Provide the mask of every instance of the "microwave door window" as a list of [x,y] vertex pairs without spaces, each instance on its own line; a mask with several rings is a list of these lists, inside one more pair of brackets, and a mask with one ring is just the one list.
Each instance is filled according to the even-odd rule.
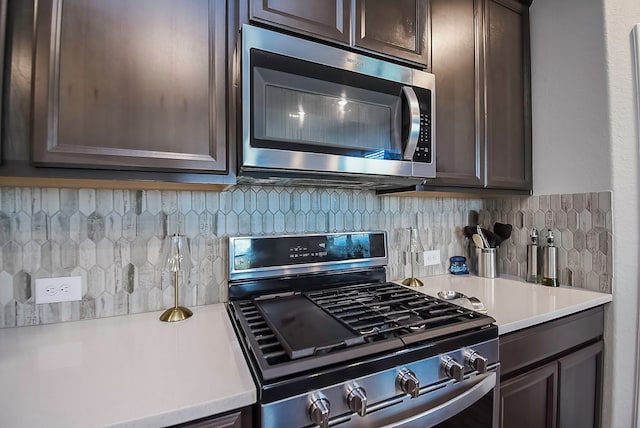
[[343,98],[304,92],[273,86],[266,86],[266,99],[265,138],[277,141],[293,142],[303,145],[315,145],[327,148],[343,149],[368,153],[380,150],[392,151],[389,132],[391,113],[389,106],[377,105]]
[[397,131],[400,118],[398,96],[357,87],[261,67],[253,67],[253,127],[252,146],[295,151],[335,154],[365,158],[402,159],[402,145]]

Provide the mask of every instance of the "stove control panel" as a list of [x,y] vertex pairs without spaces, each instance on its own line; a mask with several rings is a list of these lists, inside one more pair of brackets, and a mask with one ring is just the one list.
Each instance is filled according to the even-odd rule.
[[[261,419],[263,428],[282,428],[282,422],[286,421],[288,427],[320,427],[335,426],[364,427],[390,425],[385,415],[396,412],[406,415],[406,409],[416,406],[421,407],[432,400],[440,400],[453,391],[463,391],[480,382],[487,382],[499,368],[499,359],[498,338],[465,347],[434,354],[382,370],[365,373],[357,377],[346,376],[342,382],[317,385],[310,391],[272,402],[261,404]],[[486,373],[481,373],[486,359]],[[387,422],[379,423],[383,419]]]
[[362,266],[381,266],[387,264],[386,241],[386,232],[345,232],[343,233],[330,233],[318,235],[290,235],[274,237],[229,237],[230,265],[230,280],[278,276],[281,269],[289,275],[291,268],[303,269],[306,264],[322,264],[325,270],[337,266],[344,269],[344,265],[347,261]]

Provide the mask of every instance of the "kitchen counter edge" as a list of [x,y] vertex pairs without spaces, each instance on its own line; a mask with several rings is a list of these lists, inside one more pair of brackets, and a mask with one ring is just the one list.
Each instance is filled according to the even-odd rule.
[[60,427],[108,426],[113,427],[153,427],[174,425],[235,410],[254,404],[257,399],[257,391],[227,313],[225,303],[193,307],[194,317],[177,323],[164,323],[157,320],[161,312],[154,312],[45,325],[0,329],[0,377],[8,387],[0,389],[0,426],[25,427],[37,426]]
[[[436,297],[439,290],[453,290],[461,292],[468,296],[478,297],[484,304],[489,315],[495,319],[498,326],[499,335],[503,335],[577,313],[585,310],[612,302],[612,295],[585,289],[564,286],[552,287],[528,283],[518,278],[510,277],[504,277],[489,279],[471,275],[453,275],[448,274],[421,278],[425,285],[421,287],[409,287],[419,292]],[[471,309],[470,304],[462,299],[453,302]]]

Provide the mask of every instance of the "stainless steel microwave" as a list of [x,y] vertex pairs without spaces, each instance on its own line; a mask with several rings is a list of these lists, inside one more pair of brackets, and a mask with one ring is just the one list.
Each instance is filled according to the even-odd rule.
[[435,76],[420,70],[245,24],[241,31],[241,102],[242,134],[239,150],[238,182],[283,183],[381,188],[415,184],[435,175],[436,144],[435,139]]

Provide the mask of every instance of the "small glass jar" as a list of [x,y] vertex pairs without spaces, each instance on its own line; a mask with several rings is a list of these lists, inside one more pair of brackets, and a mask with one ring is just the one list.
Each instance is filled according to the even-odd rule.
[[450,258],[450,264],[449,273],[456,275],[467,274],[469,273],[466,262],[466,257],[462,256],[454,256]]

